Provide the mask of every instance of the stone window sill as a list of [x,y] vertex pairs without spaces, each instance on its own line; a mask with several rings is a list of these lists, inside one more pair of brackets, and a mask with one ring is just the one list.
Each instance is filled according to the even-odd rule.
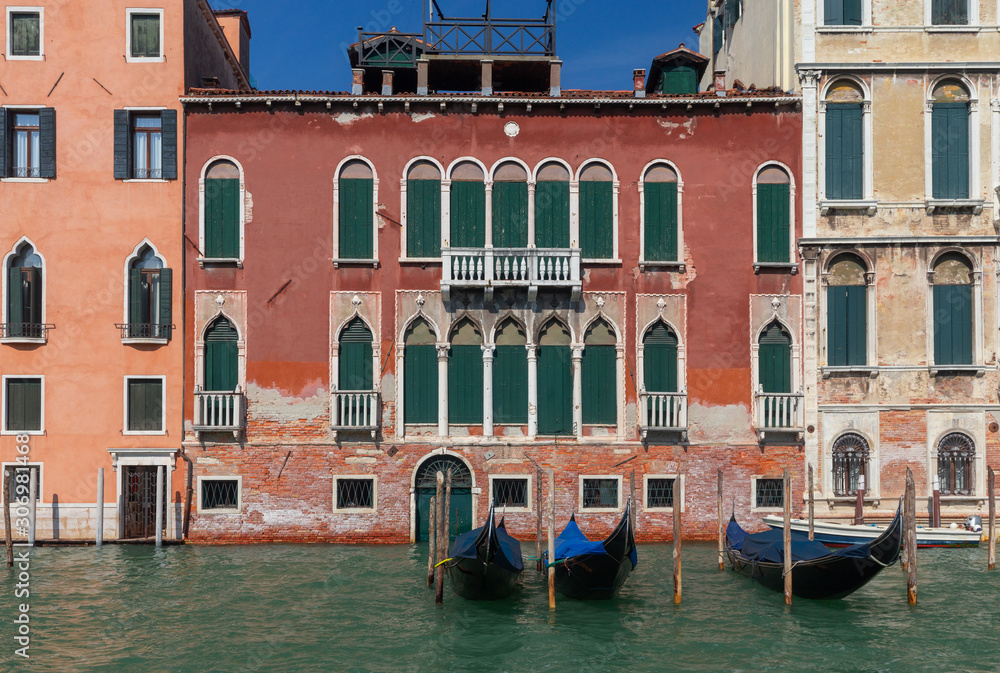
[[640,261],[639,266],[640,271],[644,271],[657,269],[681,273],[686,273],[686,263],[678,261]]
[[759,274],[763,270],[785,271],[793,275],[798,274],[798,264],[794,263],[768,263],[756,262],[753,266],[755,274]]
[[819,202],[820,211],[821,215],[826,216],[832,211],[857,211],[861,210],[866,211],[869,216],[875,216],[878,204],[877,200],[824,200]]
[[985,375],[986,369],[985,365],[931,365],[928,369],[931,376],[934,377],[940,375],[973,375],[977,377],[981,377]]
[[822,377],[827,380],[833,374],[844,375],[851,375],[866,376],[870,378],[877,378],[879,371],[878,367],[868,366],[826,366],[821,367]]
[[199,257],[197,260],[200,268],[204,268],[207,266],[233,266],[243,269],[243,261],[238,258],[211,258]]
[[972,210],[975,215],[981,214],[985,203],[984,199],[928,199],[925,202],[926,215],[932,215],[938,209]]
[[379,259],[350,259],[336,258],[332,260],[335,269],[339,269],[340,265],[359,266],[371,266],[377,269],[379,265]]

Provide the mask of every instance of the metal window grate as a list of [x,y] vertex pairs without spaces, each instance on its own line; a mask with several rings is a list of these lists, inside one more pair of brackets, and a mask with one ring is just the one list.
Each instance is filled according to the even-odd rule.
[[374,509],[374,483],[372,479],[338,479],[337,484],[337,509]]
[[205,510],[216,509],[239,509],[239,488],[237,480],[204,480],[202,484],[202,503],[201,508]]
[[471,488],[473,484],[471,473],[466,465],[457,459],[446,456],[427,461],[419,470],[416,480],[416,487],[421,488],[436,488],[436,475],[439,470],[446,475],[448,469],[452,469],[452,488]]
[[583,508],[618,508],[618,479],[584,479],[583,484]]
[[[30,476],[33,471],[36,476],[36,502],[41,502],[41,485],[39,468],[37,465],[27,466],[17,465],[19,466],[7,466],[6,469],[9,470],[9,487],[10,501],[15,503],[19,501],[23,498],[23,502],[28,502],[30,495]],[[5,492],[2,497],[6,497],[6,490]]]
[[783,479],[757,479],[755,496],[757,508],[780,508],[784,506]]
[[515,507],[526,508],[528,505],[527,495],[528,489],[528,479],[518,478],[520,479],[497,479],[493,481],[493,502],[496,507]]
[[674,501],[674,479],[658,478],[656,479],[649,479],[647,484],[646,505],[649,508],[668,508],[673,507]]
[[940,484],[940,494],[945,495],[972,495],[974,489],[973,484],[975,449],[972,440],[963,433],[950,433],[941,440],[938,446],[938,473]]
[[856,433],[846,433],[834,442],[832,451],[833,461],[833,487],[835,496],[848,496],[856,494],[859,488],[861,477],[865,477],[865,493],[869,492],[869,481],[867,477],[867,468],[869,457],[869,446],[867,441],[860,435]]

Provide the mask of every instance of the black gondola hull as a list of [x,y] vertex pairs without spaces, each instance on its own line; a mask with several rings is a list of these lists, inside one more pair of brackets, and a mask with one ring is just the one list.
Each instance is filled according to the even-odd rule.
[[626,553],[624,560],[619,561],[609,555],[587,554],[570,558],[556,567],[555,582],[556,589],[567,598],[586,600],[605,600],[614,598],[634,568],[630,558]]
[[512,572],[495,564],[488,564],[479,559],[459,559],[447,565],[447,570],[453,590],[456,594],[469,600],[498,600],[508,597],[516,589],[520,573]]

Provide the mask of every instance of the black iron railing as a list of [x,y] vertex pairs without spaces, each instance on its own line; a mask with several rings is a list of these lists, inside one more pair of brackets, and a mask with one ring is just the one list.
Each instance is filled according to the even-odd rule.
[[119,323],[115,327],[120,330],[122,339],[170,339],[172,335],[172,330],[176,327],[173,325],[166,325],[146,323],[129,323],[125,324]]
[[386,68],[415,68],[419,48],[418,43],[422,38],[422,34],[393,32],[387,33],[365,33],[359,27],[359,67]]
[[0,323],[0,338],[7,339],[42,339],[46,338],[48,330],[52,329],[56,326],[52,324],[32,323]]
[[490,17],[486,19],[444,19],[424,23],[424,40],[429,53],[441,55],[464,55],[555,56],[555,22],[547,20],[499,19]]
[[19,178],[40,178],[40,168],[37,167],[16,166],[12,168],[12,177]]

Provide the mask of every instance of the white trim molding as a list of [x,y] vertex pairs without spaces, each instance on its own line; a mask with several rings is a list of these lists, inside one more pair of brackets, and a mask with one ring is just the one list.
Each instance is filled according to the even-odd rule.
[[[332,512],[335,514],[378,514],[378,476],[371,474],[362,474],[354,475],[342,474],[340,475],[334,475],[332,479]],[[372,505],[370,508],[362,507],[354,507],[338,508],[337,490],[338,484],[341,480],[366,481],[371,482],[372,494]]]
[[[925,200],[929,215],[938,207],[972,207],[978,214],[982,209],[984,201],[981,192],[979,106],[979,93],[975,84],[967,75],[957,72],[939,74],[928,82],[925,93],[924,122]],[[946,80],[957,80],[966,88],[969,98],[968,103],[968,155],[969,159],[968,182],[968,193],[964,199],[952,200],[935,199],[933,188],[933,93],[937,85]],[[928,7],[932,0],[927,0]]]
[[[125,59],[127,63],[161,63],[165,62],[165,53],[166,47],[164,37],[165,31],[164,26],[165,22],[164,15],[164,9],[160,8],[146,7],[131,7],[126,9],[125,33],[126,41]],[[157,57],[133,57],[131,50],[131,38],[132,32],[131,27],[133,15],[158,15],[159,19],[159,29],[160,33],[159,37],[160,55]]]
[[[39,375],[3,374],[0,378],[2,401],[2,405],[0,405],[0,435],[17,435],[42,436],[46,434],[45,419],[45,375]],[[40,429],[32,431],[28,430],[11,430],[7,428],[7,414],[8,392],[7,387],[9,379],[36,379],[41,382],[40,399],[40,408],[39,412],[40,420]]]
[[[361,265],[370,265],[377,268],[379,261],[379,220],[381,216],[379,212],[379,180],[374,163],[366,157],[361,155],[348,155],[337,164],[333,181],[333,254],[332,261],[335,268],[339,268],[340,264]],[[339,230],[340,176],[345,166],[352,161],[358,161],[367,165],[371,171],[373,184],[372,221],[372,259],[341,258],[339,247]]]
[[[126,436],[163,436],[167,434],[166,426],[167,408],[167,395],[166,376],[160,375],[124,375],[123,380],[123,419],[122,434]],[[130,407],[129,384],[131,380],[156,380],[160,381],[161,405],[161,426],[159,430],[129,430]]]
[[433,164],[439,172],[439,179],[441,183],[441,200],[440,205],[441,209],[440,220],[441,246],[444,247],[445,231],[445,219],[444,214],[446,207],[451,205],[445,206],[446,195],[450,202],[450,180],[449,189],[445,190],[446,172],[444,166],[434,157],[422,155],[410,159],[404,166],[400,180],[400,212],[401,234],[399,263],[432,263],[441,264],[441,256],[426,258],[413,258],[408,256],[408,174],[415,164],[422,161]]
[[[686,495],[685,482],[685,475],[676,473],[670,474],[665,473],[663,474],[643,474],[642,496],[643,511],[653,513],[673,513],[675,510],[678,481],[681,487],[680,492],[681,497],[680,508],[682,514],[685,510],[684,495]],[[674,481],[674,485],[673,492],[675,505],[668,507],[653,507],[648,504],[649,494],[649,479],[670,479]]]
[[[245,177],[244,169],[241,163],[233,157],[228,155],[217,155],[210,158],[203,164],[199,178],[199,219],[198,223],[199,231],[199,256],[197,260],[202,269],[207,264],[230,264],[235,263],[238,268],[242,268],[245,254],[245,230],[247,205]],[[227,162],[232,164],[239,170],[239,201],[240,205],[239,214],[239,258],[211,258],[205,257],[206,241],[205,229],[206,183],[208,169],[214,164],[219,162]]]
[[497,510],[502,514],[513,513],[529,513],[533,511],[536,504],[533,497],[533,476],[530,474],[517,474],[496,473],[488,475],[489,498],[487,502],[492,504],[495,500],[493,487],[495,480],[521,480],[526,482],[526,496],[525,500],[526,504],[524,507],[517,507],[497,506]]
[[[762,268],[781,268],[788,269],[794,275],[798,270],[798,262],[796,261],[797,249],[796,212],[795,204],[796,200],[796,185],[793,171],[786,164],[775,160],[768,160],[758,166],[752,177],[752,209],[753,231],[753,251],[754,269],[756,273]],[[788,262],[772,263],[759,261],[757,244],[758,240],[758,209],[757,204],[758,180],[761,173],[768,168],[777,168],[781,170],[788,176],[789,192],[789,210],[788,235],[789,241]]]
[[[45,32],[44,7],[36,6],[9,6],[6,8],[5,27],[6,42],[5,57],[7,61],[45,61]],[[37,13],[39,18],[39,55],[17,56],[12,54],[12,43],[13,45],[11,15],[15,13]]]
[[[620,512],[622,508],[623,496],[622,490],[623,478],[621,475],[612,475],[608,474],[600,475],[587,474],[578,476],[578,503],[580,512],[593,513],[616,513]],[[605,507],[586,507],[584,501],[584,481],[593,479],[610,480],[615,480],[617,484],[617,502],[616,506],[611,508]]]
[[[686,271],[683,214],[683,203],[684,183],[682,175],[676,164],[667,159],[656,159],[646,164],[641,170],[637,186],[639,195],[639,230],[640,240],[639,263],[640,271],[646,266],[679,266],[680,273]],[[644,193],[645,177],[650,170],[659,164],[672,170],[676,176],[677,180],[677,259],[672,261],[658,262],[645,261],[645,197]]]
[[[242,513],[242,476],[212,475],[198,475],[196,484],[197,512],[199,516],[204,515],[238,515]],[[203,505],[202,496],[202,483],[206,481],[235,481],[237,485],[237,506],[235,509],[231,508],[217,508],[205,509]]]

